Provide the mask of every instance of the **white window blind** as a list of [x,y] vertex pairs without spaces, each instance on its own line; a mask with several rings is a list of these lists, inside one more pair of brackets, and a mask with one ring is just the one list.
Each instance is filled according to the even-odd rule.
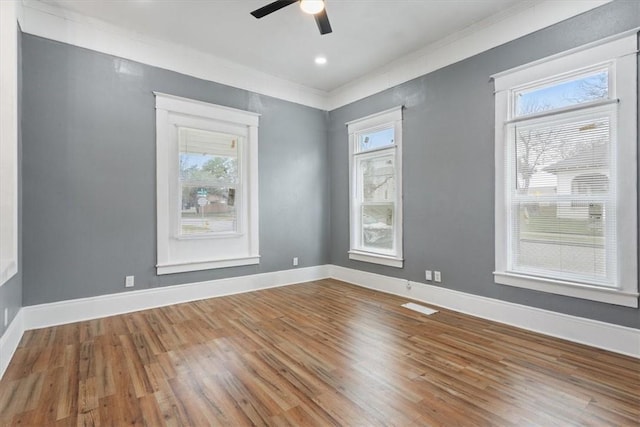
[[638,308],[637,195],[637,64],[638,34],[634,31],[559,54],[494,75],[496,94],[495,135],[496,183],[495,206],[495,281],[500,284]]
[[615,286],[617,269],[616,184],[610,177],[615,175],[615,159],[616,141],[612,134],[611,123],[615,121],[615,104],[583,111],[560,114],[509,125],[507,130],[510,150],[506,166],[510,173],[509,188],[511,217],[509,233],[512,246],[509,255],[509,269],[516,272],[606,286]]

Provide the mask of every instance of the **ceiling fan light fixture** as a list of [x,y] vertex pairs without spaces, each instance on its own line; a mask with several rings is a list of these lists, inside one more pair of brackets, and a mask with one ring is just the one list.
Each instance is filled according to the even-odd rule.
[[258,19],[262,18],[290,5],[298,2],[300,6],[305,13],[313,15],[321,35],[332,33],[332,28],[327,15],[324,0],[277,0],[251,12],[251,15]]
[[302,11],[308,14],[314,15],[323,11],[325,7],[323,0],[300,0],[300,7]]

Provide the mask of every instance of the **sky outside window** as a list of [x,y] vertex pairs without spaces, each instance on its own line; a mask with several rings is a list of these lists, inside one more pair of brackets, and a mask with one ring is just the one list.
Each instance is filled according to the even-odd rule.
[[359,152],[367,151],[385,147],[390,146],[394,144],[394,128],[388,128],[382,130],[360,134],[358,139],[359,147]]
[[580,104],[609,98],[608,77],[608,70],[598,72],[580,77],[576,79],[536,89],[516,93],[516,116],[521,116]]

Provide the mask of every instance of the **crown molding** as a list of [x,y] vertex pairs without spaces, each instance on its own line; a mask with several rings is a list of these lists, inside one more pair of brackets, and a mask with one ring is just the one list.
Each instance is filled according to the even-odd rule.
[[508,9],[427,46],[334,90],[327,92],[305,86],[181,45],[153,38],[48,4],[33,0],[23,0],[19,21],[24,32],[45,38],[135,61],[211,81],[327,111],[333,110],[470,57],[482,52],[608,3],[613,0],[527,0],[517,7]]
[[562,21],[608,3],[613,0],[545,0],[543,1],[525,1],[520,6],[508,9],[487,19],[478,22],[460,31],[420,49],[329,92],[327,109],[330,111],[437,70]]
[[52,5],[32,0],[22,0],[22,12],[19,20],[23,32],[33,35],[53,40],[130,60],[257,93],[316,108],[326,110],[327,100],[326,92],[295,83],[186,46],[151,37],[115,26],[111,24]]

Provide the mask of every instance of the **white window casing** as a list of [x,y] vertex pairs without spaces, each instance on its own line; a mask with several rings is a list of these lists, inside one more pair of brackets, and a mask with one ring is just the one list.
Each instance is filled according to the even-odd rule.
[[[402,194],[402,105],[394,108],[346,123],[349,137],[349,170],[350,242],[349,259],[401,268],[403,267]],[[365,135],[372,135],[372,145],[374,135],[384,135],[392,138],[379,147],[363,148],[361,138]],[[385,220],[365,224],[363,218],[367,216],[372,217],[379,215],[384,212]],[[371,166],[377,164],[379,175],[365,175],[365,165]],[[369,200],[365,194],[365,178],[373,181],[385,177],[377,184],[368,184]],[[377,190],[384,190],[384,194],[376,195]],[[384,243],[371,243],[378,239]],[[386,185],[390,181],[393,185]]]
[[[258,195],[258,128],[259,114],[155,92],[156,101],[157,221],[157,271],[158,275],[175,273],[255,264],[259,264]],[[202,224],[209,224],[204,215],[204,205],[211,203],[207,197],[201,198],[203,204],[192,210],[200,209],[202,220],[194,213],[199,225],[193,227],[203,231],[192,235],[184,232],[184,207],[180,162],[184,141],[188,137],[199,141],[201,149],[213,156],[223,156],[216,152],[216,138],[230,137],[234,150],[230,150],[237,165],[232,185],[227,181],[204,183],[203,187],[233,186],[233,202],[229,202],[229,196],[220,202],[234,206],[233,225],[229,230],[216,231],[203,228]]]
[[18,50],[17,2],[11,1],[0,1],[0,8],[0,154],[0,287],[16,274],[18,270],[18,123]]
[[[495,83],[495,276],[496,283],[630,307],[638,307],[637,196],[637,59],[638,43],[637,30],[617,36],[493,75]],[[602,248],[598,253],[603,259],[594,260],[593,276],[574,274],[564,265],[556,271],[524,267],[519,263],[518,252],[522,244],[521,224],[533,222],[525,203],[536,203],[540,211],[549,206],[555,206],[557,224],[568,223],[581,215],[603,219],[598,224],[603,227]],[[544,173],[556,175],[555,189],[531,195],[530,187],[519,188],[517,166],[521,160],[516,153],[522,136],[518,129],[534,129],[538,126],[555,130],[556,140],[577,141],[579,133],[574,127],[590,118],[601,118],[607,131],[602,148],[608,167],[571,172],[567,166],[561,171],[549,165],[540,169],[539,180],[545,179]],[[599,99],[547,107],[525,114],[519,114],[515,105],[520,94],[560,85],[595,72],[607,73],[608,92]],[[572,245],[578,245],[578,237],[568,235],[559,224],[556,233],[565,233],[561,244],[571,250]],[[607,185],[602,195],[591,192],[606,181]],[[564,155],[563,161],[579,154],[579,149]],[[581,188],[582,195],[568,194]],[[580,200],[586,200],[585,208],[580,208]],[[588,131],[589,125],[578,129]],[[541,227],[552,227],[547,223]]]

